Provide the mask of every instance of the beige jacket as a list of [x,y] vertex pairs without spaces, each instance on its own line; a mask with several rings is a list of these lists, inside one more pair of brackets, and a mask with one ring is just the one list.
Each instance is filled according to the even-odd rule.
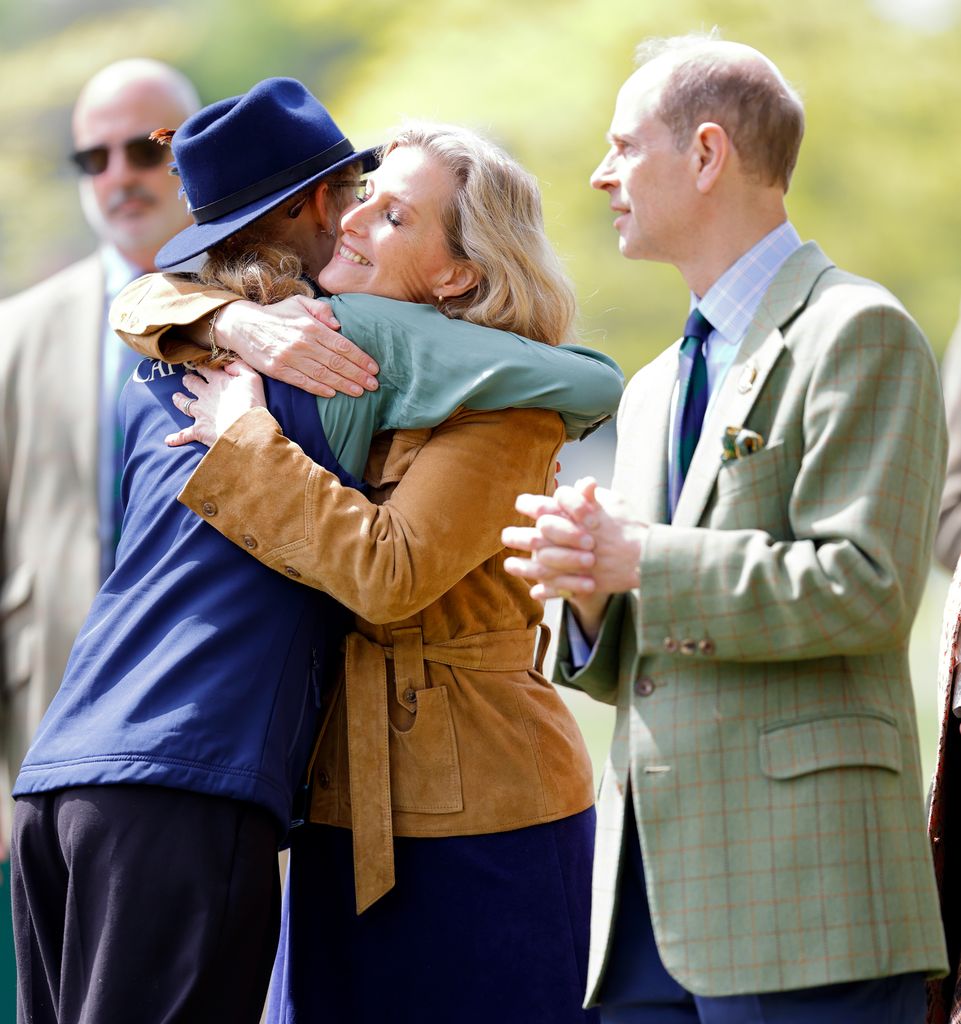
[[98,412],[104,285],[101,257],[93,255],[26,291],[0,302],[0,498],[3,507],[0,600],[0,801],[4,833],[10,826],[10,787],[42,715],[58,689],[73,642],[100,584],[97,495]]

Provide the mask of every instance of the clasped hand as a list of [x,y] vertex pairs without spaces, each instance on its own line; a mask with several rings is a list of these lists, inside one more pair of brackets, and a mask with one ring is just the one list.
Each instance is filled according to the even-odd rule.
[[646,525],[638,520],[620,497],[608,489],[599,487],[593,478],[583,478],[574,485],[558,487],[553,496],[525,494],[519,496],[515,504],[517,510],[535,521],[534,527],[507,527],[502,532],[502,541],[506,547],[529,553],[529,557],[509,557],[504,566],[510,574],[532,582],[531,597],[541,601],[554,597],[563,597],[570,601],[583,625],[590,629],[599,622],[610,595],[637,587],[640,583],[639,568]]

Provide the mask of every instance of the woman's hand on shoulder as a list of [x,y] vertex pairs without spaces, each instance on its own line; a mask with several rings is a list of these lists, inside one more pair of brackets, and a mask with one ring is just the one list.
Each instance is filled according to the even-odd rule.
[[242,360],[235,360],[221,369],[202,368],[202,377],[198,371],[184,375],[183,384],[192,394],[175,393],[172,398],[173,404],[182,412],[195,419],[192,425],[165,438],[166,445],[174,447],[197,441],[209,447],[245,413],[255,408],[267,406],[261,376]]
[[330,397],[339,392],[357,397],[365,390],[376,390],[378,366],[375,361],[339,332],[339,325],[328,302],[297,295],[265,307],[245,300],[230,303],[222,309],[215,323],[215,339],[218,346],[236,353],[260,373],[322,397]]

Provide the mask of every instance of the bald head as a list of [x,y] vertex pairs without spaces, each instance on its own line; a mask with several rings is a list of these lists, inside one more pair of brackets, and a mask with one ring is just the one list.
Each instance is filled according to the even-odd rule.
[[804,129],[804,113],[800,98],[773,63],[758,51],[743,44],[698,35],[645,41],[638,47],[636,55],[640,66],[626,87],[649,89],[655,82],[660,94],[656,113],[669,128],[679,150],[687,147],[699,123],[714,122],[723,127],[740,159],[742,169],[766,186],[778,185],[786,192],[794,169]]
[[114,244],[127,260],[143,270],[153,269],[156,252],[171,237],[192,222],[184,202],[179,196],[179,181],[168,173],[169,156],[153,166],[141,166],[127,154],[126,143],[144,138],[157,128],[176,128],[201,107],[195,88],[181,72],[161,62],[147,59],[128,59],[109,65],[92,77],[83,87],[74,108],[72,124],[75,148],[80,151],[103,147],[109,155],[101,173],[81,176],[80,187],[81,204],[88,222],[101,240]]
[[181,121],[200,109],[200,101],[196,89],[185,75],[171,66],[156,60],[144,58],[132,58],[115,62],[101,69],[82,87],[74,108],[73,123],[75,132],[78,120],[82,122],[90,108],[113,104],[120,95],[145,91],[156,96],[165,96],[175,110],[179,110]]

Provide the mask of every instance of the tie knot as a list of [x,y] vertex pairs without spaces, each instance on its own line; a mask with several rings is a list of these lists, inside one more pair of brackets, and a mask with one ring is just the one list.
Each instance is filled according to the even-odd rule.
[[697,339],[701,342],[705,341],[714,328],[712,324],[705,318],[697,307],[690,314],[685,324],[684,331],[684,338],[692,337]]

